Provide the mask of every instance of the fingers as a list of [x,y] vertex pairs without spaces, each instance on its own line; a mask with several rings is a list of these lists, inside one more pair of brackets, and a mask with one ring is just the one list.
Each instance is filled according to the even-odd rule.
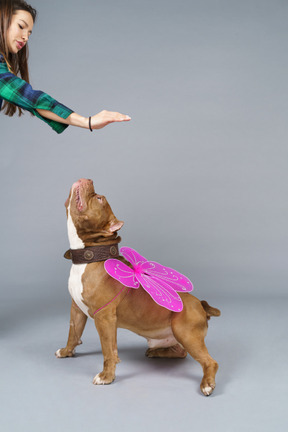
[[127,115],[122,114],[118,112],[114,112],[103,110],[100,114],[108,121],[112,122],[115,121],[127,121],[131,120],[131,117]]
[[95,115],[91,118],[91,123],[92,129],[100,129],[106,126],[111,123],[116,122],[130,121],[131,117],[127,115],[122,114],[118,112],[113,112],[105,110],[104,110],[99,113]]

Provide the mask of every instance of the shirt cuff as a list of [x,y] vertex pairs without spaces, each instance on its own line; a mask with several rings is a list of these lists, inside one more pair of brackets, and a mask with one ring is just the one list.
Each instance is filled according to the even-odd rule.
[[[35,109],[33,109],[33,114],[37,117],[42,120],[46,123],[55,131],[59,134],[63,132],[69,125],[67,124],[62,123],[46,118],[39,114],[39,112]],[[62,118],[65,119],[71,114],[75,111],[73,111],[66,107],[57,105],[55,107],[48,109],[50,111]]]

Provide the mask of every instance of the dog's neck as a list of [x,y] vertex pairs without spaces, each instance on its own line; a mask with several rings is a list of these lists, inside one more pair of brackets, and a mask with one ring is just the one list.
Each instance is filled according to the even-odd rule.
[[77,231],[71,216],[70,209],[70,203],[68,207],[67,227],[68,231],[68,236],[71,250],[72,249],[83,249],[85,246],[84,242],[81,239],[78,235]]
[[77,232],[77,230],[71,216],[70,211],[70,203],[68,209],[67,226],[68,232],[68,236],[71,249],[83,249],[86,247],[105,245],[120,243],[121,239],[117,232],[111,233],[91,233],[84,235],[82,240]]

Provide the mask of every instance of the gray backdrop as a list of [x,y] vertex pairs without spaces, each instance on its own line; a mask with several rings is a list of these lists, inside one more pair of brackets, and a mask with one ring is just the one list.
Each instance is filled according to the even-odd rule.
[[[270,359],[284,355],[280,333],[285,328],[287,297],[287,155],[287,35],[288,2],[284,0],[201,0],[131,0],[81,1],[35,0],[33,4],[40,13],[30,41],[30,74],[33,87],[45,91],[80,114],[88,116],[105,109],[120,111],[133,117],[131,123],[111,125],[92,134],[87,130],[70,127],[59,136],[43,122],[27,114],[22,118],[1,116],[1,277],[3,333],[10,341],[23,340],[23,321],[29,331],[30,337],[25,336],[26,347],[36,326],[43,326],[43,334],[51,336],[51,346],[39,361],[43,361],[65,343],[69,312],[69,295],[67,291],[69,263],[61,257],[68,245],[64,204],[73,182],[82,177],[93,178],[97,192],[106,195],[117,217],[126,222],[121,231],[122,245],[133,247],[148,258],[173,267],[186,274],[195,283],[195,296],[206,299],[227,312],[211,324],[217,360],[227,361],[237,376],[240,365],[247,375],[239,380],[243,390],[241,402],[248,407],[254,400],[253,394],[264,383],[263,376],[270,376],[270,384],[283,385],[288,376],[279,371],[279,381],[269,370],[259,370],[260,358],[254,358],[247,370],[239,360],[244,353],[250,360],[258,339],[259,349],[269,346]],[[285,411],[282,397],[276,404],[277,410],[258,427],[255,411],[243,416],[242,420],[253,419],[249,430],[263,430],[281,423]],[[47,379],[58,371],[57,385],[61,386],[64,363],[52,359]],[[96,397],[97,389],[89,385],[96,370],[78,380]],[[236,418],[238,400],[226,426],[220,423],[222,430],[229,430],[230,420],[242,426]],[[248,392],[246,385],[254,377],[256,367],[260,376]],[[269,398],[259,409],[259,417],[272,405]],[[218,399],[219,407],[231,400],[223,387],[223,399]],[[191,405],[201,397],[193,389],[189,393]],[[25,410],[21,419],[22,424],[30,424]],[[99,341],[91,328],[91,337],[99,349]],[[109,388],[109,399],[114,395],[116,384]],[[270,343],[276,338],[280,345],[272,349]],[[67,424],[59,413],[57,425]],[[232,378],[232,372],[221,378],[226,381]],[[48,418],[44,405],[41,414]],[[258,331],[250,339],[256,324]],[[81,373],[78,365],[73,373]],[[13,380],[7,378],[8,389]],[[72,391],[80,391],[76,384]],[[19,396],[19,407],[24,400]],[[102,360],[99,350],[99,368]],[[280,392],[276,386],[274,396]]]

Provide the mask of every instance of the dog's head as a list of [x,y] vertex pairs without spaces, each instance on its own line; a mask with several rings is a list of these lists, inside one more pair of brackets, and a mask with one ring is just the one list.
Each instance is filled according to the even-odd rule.
[[117,231],[123,226],[124,222],[118,220],[113,213],[111,208],[105,197],[96,193],[94,187],[93,180],[81,179],[72,185],[69,196],[65,203],[68,221],[68,236],[69,234],[69,222],[73,224],[76,230],[78,236],[86,246],[92,245],[102,240],[115,239],[117,236]]

